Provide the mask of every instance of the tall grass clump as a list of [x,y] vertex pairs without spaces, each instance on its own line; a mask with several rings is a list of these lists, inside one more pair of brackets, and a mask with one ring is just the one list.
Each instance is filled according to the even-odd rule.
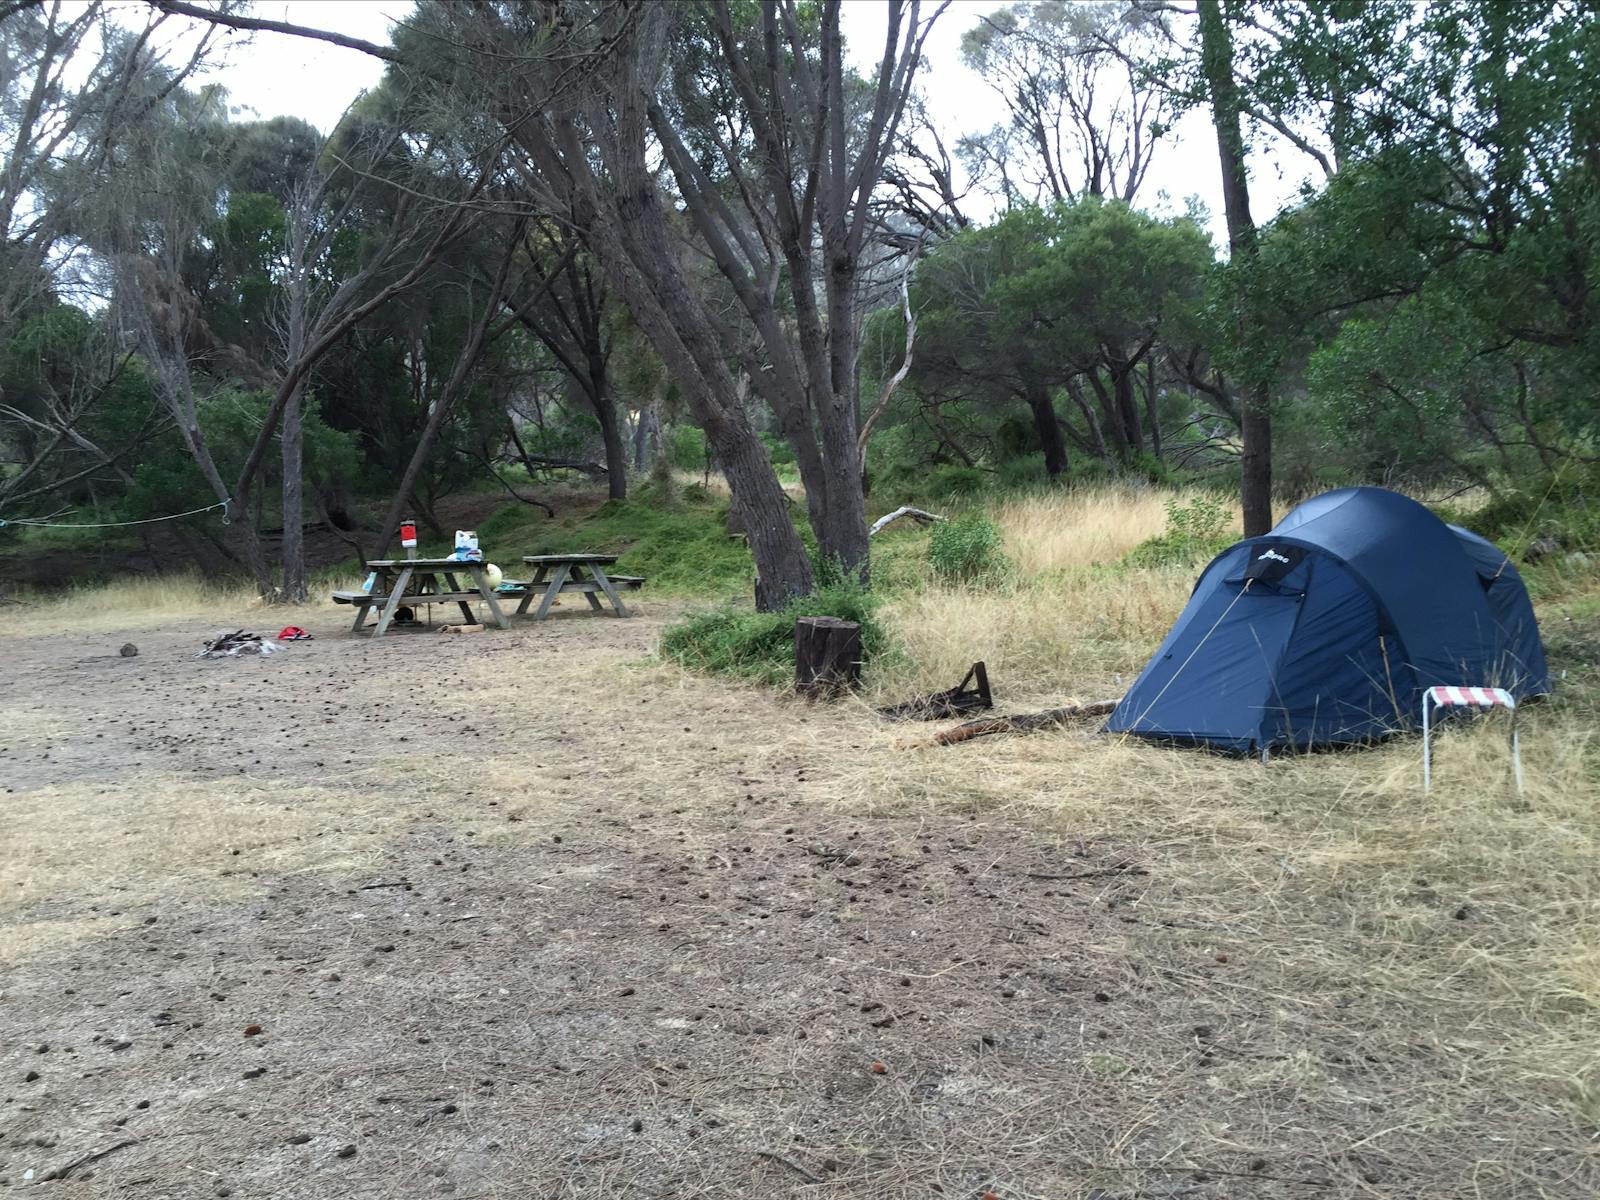
[[1021,577],[1038,577],[1069,568],[1116,562],[1137,544],[1162,533],[1166,527],[1166,498],[1172,495],[1150,487],[1125,484],[1106,484],[1018,496],[990,508],[991,516],[1002,531],[1007,553]]
[[864,661],[869,664],[887,651],[887,637],[877,617],[878,598],[855,585],[838,583],[795,601],[779,612],[759,612],[730,607],[695,615],[664,630],[660,647],[664,656],[694,671],[731,675],[773,685],[792,683],[795,669],[794,630],[796,618],[811,616],[832,616],[861,625]]
[[931,531],[928,549],[928,561],[935,575],[946,582],[974,582],[998,576],[1006,566],[1000,530],[986,515],[974,512],[935,525]]

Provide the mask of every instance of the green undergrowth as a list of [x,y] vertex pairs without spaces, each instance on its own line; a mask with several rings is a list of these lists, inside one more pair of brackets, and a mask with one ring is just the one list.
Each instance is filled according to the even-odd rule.
[[1442,518],[1467,527],[1497,543],[1509,556],[1520,561],[1531,557],[1543,560],[1566,554],[1583,554],[1591,557],[1600,552],[1600,468],[1571,468],[1505,488],[1485,505],[1469,511],[1459,511],[1449,503],[1434,506]]
[[997,576],[1008,566],[1003,552],[1001,533],[993,522],[980,512],[970,512],[932,526],[928,546],[928,565],[936,575],[945,580],[969,582]]
[[1139,543],[1124,556],[1123,561],[1128,566],[1145,568],[1175,565],[1196,565],[1209,561],[1238,539],[1231,531],[1232,515],[1228,505],[1217,498],[1201,495],[1186,505],[1173,498],[1166,502],[1167,528],[1163,533]]
[[831,616],[858,623],[862,630],[863,660],[868,668],[888,651],[888,638],[875,613],[881,598],[849,584],[837,584],[798,600],[779,612],[760,612],[734,605],[692,616],[664,631],[660,648],[664,656],[691,670],[737,676],[778,686],[793,681],[795,667],[794,632],[796,618],[808,616]]
[[[549,554],[587,551],[618,554],[617,572],[646,577],[651,593],[718,596],[752,591],[754,572],[746,543],[729,536],[726,526],[726,503],[692,486],[666,498],[657,498],[645,487],[627,500],[605,502],[593,511],[551,519],[523,505],[506,505],[480,524],[478,538],[491,557],[503,547],[517,547],[517,554]],[[515,558],[501,566],[510,575],[522,568]]]

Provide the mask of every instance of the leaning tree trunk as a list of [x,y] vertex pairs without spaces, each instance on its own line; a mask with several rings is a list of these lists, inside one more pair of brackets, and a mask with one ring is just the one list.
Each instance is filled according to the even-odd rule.
[[755,600],[759,611],[776,611],[812,589],[812,567],[795,530],[785,493],[778,487],[769,456],[742,412],[724,416],[719,414],[706,422],[705,433],[731,489],[734,510],[743,525],[757,569]]
[[627,449],[620,426],[615,399],[609,385],[606,359],[592,343],[587,356],[589,398],[601,430],[608,477],[608,495],[611,500],[622,500],[626,498],[628,460]]
[[1028,389],[1025,395],[1043,451],[1047,476],[1055,480],[1069,468],[1068,453],[1051,397],[1047,389],[1042,386],[1033,386]]
[[[1210,96],[1220,164],[1231,260],[1238,262],[1254,258],[1257,253],[1256,228],[1250,211],[1243,136],[1241,130],[1241,103],[1233,70],[1233,46],[1221,0],[1197,5],[1203,68]],[[1264,536],[1272,527],[1270,387],[1264,376],[1245,388],[1241,400],[1242,415],[1241,496],[1245,537]],[[1249,297],[1241,291],[1236,298],[1240,339],[1247,347],[1258,337],[1257,324],[1249,312]]]
[[[225,510],[235,544],[261,596],[271,596],[274,585],[253,517],[247,506],[234,500]],[[192,457],[219,500],[228,500],[229,492],[216,467],[208,446],[197,423],[190,425],[180,422],[180,433]]]
[[[490,339],[490,326],[498,310],[521,231],[519,227],[509,239],[491,287],[460,351],[456,364],[429,412],[421,435],[388,507],[380,531],[376,554],[381,556],[397,533],[407,499],[415,494],[416,485],[437,441],[445,421],[467,384],[470,375]],[[427,506],[424,517],[437,536],[443,535],[431,507]]]
[[282,506],[283,531],[280,554],[282,566],[282,601],[294,604],[305,603],[309,598],[306,576],[303,523],[304,506],[303,443],[303,389],[297,388],[285,406],[281,420]]

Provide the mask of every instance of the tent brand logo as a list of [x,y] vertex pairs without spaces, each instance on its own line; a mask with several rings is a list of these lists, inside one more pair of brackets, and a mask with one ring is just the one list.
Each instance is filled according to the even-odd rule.
[[1270,560],[1285,564],[1289,564],[1291,560],[1286,556],[1278,553],[1269,547],[1262,555],[1258,556],[1257,561]]

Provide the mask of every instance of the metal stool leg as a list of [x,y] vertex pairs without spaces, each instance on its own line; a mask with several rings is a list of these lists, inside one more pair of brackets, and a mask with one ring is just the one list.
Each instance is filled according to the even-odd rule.
[[1520,756],[1520,737],[1517,722],[1517,709],[1512,709],[1512,724],[1510,744],[1515,782],[1519,796],[1524,793],[1524,778]]
[[1431,746],[1430,707],[1431,695],[1425,691],[1422,706],[1423,762],[1424,788],[1426,794],[1431,792]]

